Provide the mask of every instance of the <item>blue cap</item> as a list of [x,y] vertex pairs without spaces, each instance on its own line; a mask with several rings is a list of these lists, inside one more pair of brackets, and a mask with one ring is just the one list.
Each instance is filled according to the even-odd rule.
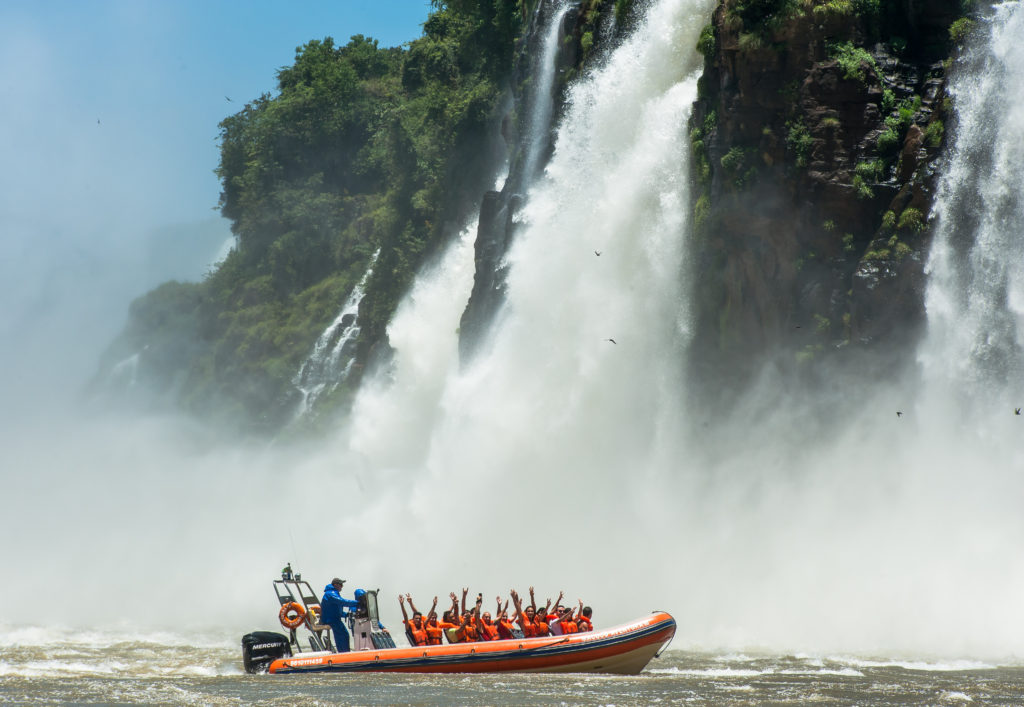
[[365,595],[366,594],[365,590],[361,589],[356,589],[354,593],[355,598],[357,599]]

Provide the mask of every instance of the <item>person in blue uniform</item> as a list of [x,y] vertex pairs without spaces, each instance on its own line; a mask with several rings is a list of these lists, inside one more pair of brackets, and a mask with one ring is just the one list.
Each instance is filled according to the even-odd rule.
[[321,623],[331,626],[335,639],[335,645],[338,652],[348,652],[350,648],[350,637],[344,621],[349,609],[355,609],[360,605],[357,601],[345,599],[340,594],[345,581],[335,577],[325,588],[321,603]]

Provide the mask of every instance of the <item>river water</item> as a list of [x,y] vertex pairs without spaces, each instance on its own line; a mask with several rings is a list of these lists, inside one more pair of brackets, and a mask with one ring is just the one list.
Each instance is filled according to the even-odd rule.
[[413,704],[424,705],[481,704],[494,705],[553,704],[588,705],[701,704],[729,705],[800,704],[852,705],[949,704],[1020,705],[1024,699],[1024,661],[989,661],[841,655],[720,654],[669,649],[638,676],[510,674],[502,675],[322,675],[294,676],[246,675],[242,669],[239,643],[220,636],[91,632],[53,636],[50,632],[22,629],[0,633],[0,703],[29,704],[200,704],[207,705],[274,704]]

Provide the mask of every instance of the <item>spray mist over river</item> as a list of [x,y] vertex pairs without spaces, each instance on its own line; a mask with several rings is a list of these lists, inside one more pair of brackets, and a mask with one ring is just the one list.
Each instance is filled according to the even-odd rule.
[[[410,591],[421,605],[462,585],[490,596],[534,584],[543,598],[564,590],[592,604],[603,627],[656,608],[671,611],[680,624],[675,647],[1012,658],[1024,652],[1024,560],[1018,551],[1024,541],[1024,442],[1011,398],[981,385],[942,395],[963,373],[936,370],[939,361],[976,371],[980,358],[963,355],[946,334],[977,321],[973,306],[949,306],[968,270],[962,259],[1014,263],[1020,256],[1019,185],[1024,166],[1019,152],[1001,150],[999,168],[967,174],[977,152],[966,137],[955,141],[938,206],[938,231],[928,294],[929,332],[920,346],[921,374],[900,386],[863,386],[796,400],[766,374],[731,420],[710,424],[687,403],[689,176],[687,122],[701,62],[693,48],[714,4],[709,0],[661,0],[603,66],[573,86],[549,167],[529,193],[508,263],[508,298],[477,358],[459,368],[456,325],[470,290],[472,255],[466,233],[419,280],[388,330],[397,351],[393,367],[363,386],[348,426],[320,448],[233,448],[181,421],[11,417],[3,431],[4,537],[0,563],[19,579],[0,586],[0,624],[205,629],[230,636],[276,624],[269,579],[288,560],[317,586],[336,574],[389,595]],[[989,102],[966,100],[982,72],[1024,77],[1024,56],[1009,38],[1022,36],[1024,13],[1016,3],[1000,6],[953,82],[962,127],[988,109],[987,126],[1012,140],[1021,128],[1021,91],[995,80],[982,86]],[[1019,318],[1012,268],[1005,276],[1008,295],[996,298],[989,333],[1014,342]],[[1007,345],[1008,363],[993,379],[1019,385],[1020,345]],[[968,230],[955,203],[966,192],[984,197]],[[967,399],[977,414],[957,415]],[[975,255],[953,252],[956,239]],[[986,255],[968,245],[992,242]]]

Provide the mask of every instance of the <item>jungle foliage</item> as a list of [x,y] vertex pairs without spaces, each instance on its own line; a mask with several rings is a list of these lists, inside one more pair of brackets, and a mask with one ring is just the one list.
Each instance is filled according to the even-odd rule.
[[[329,37],[297,47],[294,63],[278,71],[276,94],[263,94],[220,123],[220,211],[231,223],[238,247],[196,289],[201,305],[194,310],[205,353],[184,363],[182,401],[198,412],[213,407],[240,418],[282,408],[282,399],[291,393],[290,381],[316,337],[378,253],[360,312],[362,353],[383,336],[388,319],[425,255],[438,245],[450,224],[483,191],[480,182],[489,166],[485,157],[488,135],[493,137],[497,103],[511,67],[514,44],[523,24],[518,0],[435,0],[422,37],[399,48],[384,48],[368,36],[356,35],[342,46]],[[153,325],[135,321],[134,335],[140,340],[152,333]],[[162,296],[158,289],[144,297],[149,308]],[[273,428],[278,420],[264,419]]]

